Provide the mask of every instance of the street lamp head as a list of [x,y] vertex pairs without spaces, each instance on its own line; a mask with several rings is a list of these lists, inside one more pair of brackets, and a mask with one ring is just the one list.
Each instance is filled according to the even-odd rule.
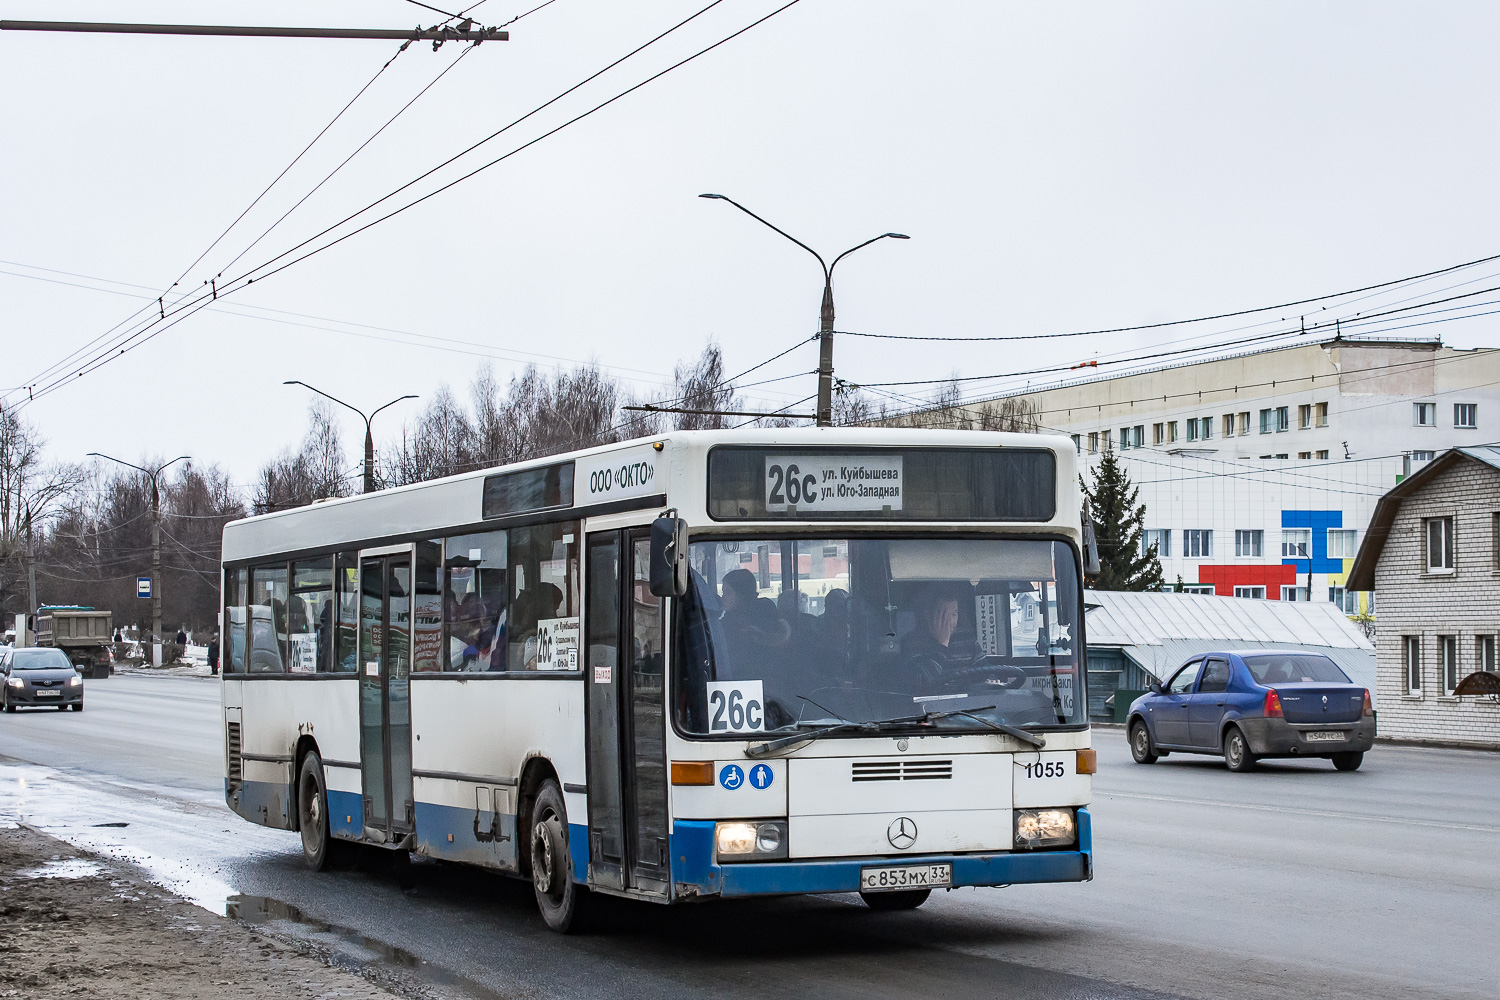
[[711,199],[728,200],[725,195],[713,193],[704,193],[699,195],[700,198]]
[[888,238],[893,238],[905,240],[910,239],[909,235],[891,232],[883,235]]

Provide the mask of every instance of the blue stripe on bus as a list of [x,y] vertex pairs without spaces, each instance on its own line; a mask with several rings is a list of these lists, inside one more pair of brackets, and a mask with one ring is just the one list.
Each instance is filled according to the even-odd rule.
[[331,835],[336,838],[358,840],[363,837],[363,796],[359,793],[330,790],[326,792],[328,807],[328,817]]
[[686,888],[698,893],[731,896],[859,891],[860,868],[872,865],[942,863],[953,864],[953,886],[989,886],[1011,884],[1080,881],[1092,878],[1091,818],[1086,808],[1078,811],[1079,850],[960,855],[934,855],[729,864],[720,866],[713,863],[713,821],[680,821],[674,824],[672,840],[673,881],[680,897]]
[[498,824],[498,837],[489,840],[490,830],[476,832],[476,810],[472,807],[456,807],[416,802],[415,811],[418,853],[451,861],[468,863],[514,871],[516,867],[516,815],[501,814],[493,820]]

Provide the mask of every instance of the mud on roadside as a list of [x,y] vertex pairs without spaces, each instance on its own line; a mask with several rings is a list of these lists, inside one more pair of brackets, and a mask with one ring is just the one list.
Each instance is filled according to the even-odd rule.
[[123,864],[92,856],[28,828],[0,829],[0,997],[55,998],[239,998],[385,1000],[400,995],[352,971],[331,966],[233,920],[214,914],[147,882]]

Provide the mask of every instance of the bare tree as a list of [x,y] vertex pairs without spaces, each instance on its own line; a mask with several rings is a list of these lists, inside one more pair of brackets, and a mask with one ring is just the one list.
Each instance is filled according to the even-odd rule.
[[720,429],[730,425],[723,412],[737,409],[734,389],[725,381],[722,351],[716,343],[709,342],[695,363],[681,362],[674,368],[674,380],[677,399],[676,407],[689,412],[676,414],[675,426],[680,430]]
[[260,470],[254,496],[254,511],[260,513],[308,504],[320,499],[350,495],[352,491],[344,452],[330,403],[320,400],[309,404],[309,429],[298,451],[287,450]]
[[0,412],[0,589],[0,605],[12,613],[18,610],[34,611],[37,604],[35,565],[37,535],[47,521],[62,511],[65,499],[83,477],[82,470],[75,466],[47,463],[43,457],[43,441],[35,430],[12,411]]

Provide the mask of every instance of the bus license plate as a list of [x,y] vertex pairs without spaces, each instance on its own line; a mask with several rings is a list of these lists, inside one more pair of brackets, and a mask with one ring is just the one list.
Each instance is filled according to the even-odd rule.
[[1345,740],[1345,734],[1341,731],[1313,731],[1306,734],[1306,739],[1310,742],[1341,742]]
[[951,864],[930,864],[893,867],[861,868],[860,888],[862,892],[874,892],[952,886]]

